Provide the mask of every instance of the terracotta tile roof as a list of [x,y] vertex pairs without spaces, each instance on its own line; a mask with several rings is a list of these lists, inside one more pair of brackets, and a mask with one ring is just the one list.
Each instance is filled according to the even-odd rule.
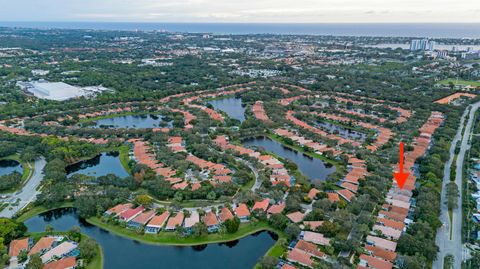
[[184,219],[184,215],[183,212],[179,211],[174,217],[170,217],[170,218],[167,223],[166,227],[172,229],[174,229],[177,225],[180,226],[182,225]]
[[280,268],[283,269],[297,269],[297,268],[287,263],[286,263]]
[[138,223],[142,225],[144,225],[156,215],[155,211],[151,210],[147,211],[146,211],[140,214],[131,221]]
[[242,203],[240,203],[235,210],[237,216],[240,217],[246,217],[250,216],[250,212],[246,204]]
[[286,215],[292,222],[297,223],[301,222],[305,216],[305,214],[301,212],[297,211]]
[[129,209],[119,214],[120,218],[127,221],[133,218],[142,212],[143,212],[144,208],[143,206],[139,206],[139,207],[133,209]]
[[233,219],[234,217],[232,213],[227,207],[224,207],[220,210],[219,215],[219,219],[221,222],[225,222],[226,220]]
[[336,191],[340,196],[349,202],[353,199],[355,195],[350,191],[346,189],[344,189]]
[[207,227],[211,226],[218,225],[218,221],[217,217],[214,212],[211,211],[207,213],[206,214],[204,217],[204,222]]
[[310,190],[307,195],[309,197],[307,198],[314,199],[315,199],[317,194],[321,192],[320,191],[314,188],[310,189]]
[[34,255],[32,254],[40,253],[43,251],[50,249],[55,241],[55,238],[53,237],[41,237],[37,242],[31,249],[29,253],[29,255]]
[[329,201],[333,203],[333,202],[337,202],[340,201],[339,195],[336,193],[332,192],[328,192],[327,194]]
[[397,243],[389,240],[374,236],[368,235],[367,238],[367,242],[371,245],[373,245],[386,250],[391,251],[395,251]]
[[254,206],[252,207],[252,211],[257,210],[259,210],[266,211],[269,205],[269,199],[267,198],[265,199],[264,200],[255,202]]
[[74,257],[67,257],[47,264],[42,268],[45,269],[68,269],[76,267],[76,258]]
[[311,242],[315,244],[324,245],[330,245],[330,239],[326,238],[322,233],[313,232],[309,231],[304,231],[303,234],[303,240],[308,241],[306,242]]
[[389,261],[393,262],[396,260],[397,256],[398,255],[394,252],[385,250],[381,248],[374,246],[369,245],[365,245],[365,249],[373,256],[375,256],[383,259]]
[[294,248],[308,253],[316,257],[321,258],[325,255],[323,252],[319,251],[317,245],[314,244],[303,240],[299,240],[295,246]]
[[9,256],[12,257],[17,257],[22,250],[24,250],[28,251],[29,243],[29,238],[26,238],[22,239],[13,240],[10,242],[9,251]]
[[360,256],[360,260],[364,261],[366,262],[368,267],[370,268],[381,269],[391,269],[393,268],[393,264],[391,262],[385,261],[381,259],[370,256],[363,254],[361,255]]
[[166,221],[170,215],[170,211],[166,211],[161,214],[153,217],[147,225],[149,227],[154,227],[159,228],[163,227],[166,222]]
[[295,262],[308,267],[312,267],[313,264],[312,255],[309,254],[303,251],[297,249],[293,249],[287,253],[287,260],[292,261],[290,262]]
[[107,210],[106,213],[111,214],[112,214],[116,215],[121,213],[133,207],[133,204],[129,203],[125,204],[119,204]]
[[270,206],[270,207],[267,212],[267,213],[272,214],[279,214],[283,212],[281,211],[283,211],[285,207],[285,203],[280,203],[282,204],[277,204]]

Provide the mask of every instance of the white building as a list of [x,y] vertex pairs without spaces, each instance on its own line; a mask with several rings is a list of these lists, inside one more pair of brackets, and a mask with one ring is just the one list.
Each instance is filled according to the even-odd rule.
[[59,101],[64,101],[72,98],[76,98],[84,96],[90,96],[108,89],[100,86],[96,87],[88,87],[80,88],[82,87],[73,86],[63,82],[50,82],[43,80],[38,81],[30,82],[17,82],[17,86],[21,87],[24,90],[29,92],[39,99],[43,99]]

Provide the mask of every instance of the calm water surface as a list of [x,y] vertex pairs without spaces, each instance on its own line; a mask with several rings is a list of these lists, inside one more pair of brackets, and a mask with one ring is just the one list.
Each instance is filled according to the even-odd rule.
[[233,97],[229,98],[226,98],[213,100],[208,102],[217,110],[219,110],[224,112],[231,118],[236,119],[242,122],[245,120],[245,109],[242,105],[242,101],[241,98],[238,98]]
[[0,176],[6,175],[10,174],[14,172],[22,173],[23,171],[22,165],[18,162],[14,160],[0,160]]
[[95,177],[104,176],[108,174],[114,174],[121,178],[126,178],[129,174],[123,167],[120,161],[119,154],[118,152],[112,152],[110,153],[103,153],[91,159],[74,164],[67,167],[66,169],[69,177],[75,174],[82,174]]
[[133,115],[121,116],[109,118],[101,119],[96,121],[95,127],[114,128],[133,128],[137,129],[150,128],[156,128],[165,127],[172,128],[172,121],[163,121],[164,117],[160,115],[148,114],[146,115]]
[[265,232],[260,233],[227,243],[217,244],[211,244],[193,247],[158,246],[145,244],[115,235],[87,223],[78,216],[73,208],[55,210],[41,214],[24,222],[30,232],[37,232],[44,231],[47,224],[52,226],[56,230],[65,231],[74,226],[79,226],[82,232],[95,239],[102,247],[104,254],[104,269],[163,268],[188,269],[195,268],[222,269],[226,268],[239,269],[253,268],[259,258],[263,256],[276,241],[275,236]]
[[363,142],[366,138],[366,134],[340,126],[333,124],[329,122],[317,122],[316,121],[315,126],[328,131],[330,133],[341,136],[342,137],[347,139],[351,139]]
[[243,141],[242,144],[247,147],[255,147],[262,148],[265,150],[296,163],[301,172],[306,176],[312,181],[325,180],[327,176],[335,172],[336,168],[330,164],[315,158],[312,158],[301,153],[284,146],[280,143],[269,138],[262,137],[248,139]]

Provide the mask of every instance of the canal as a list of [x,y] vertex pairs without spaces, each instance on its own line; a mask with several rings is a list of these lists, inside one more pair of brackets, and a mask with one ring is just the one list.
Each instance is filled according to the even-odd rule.
[[266,137],[258,137],[256,138],[251,138],[243,141],[242,144],[247,147],[256,147],[273,153],[281,157],[289,160],[295,163],[298,167],[301,173],[305,175],[310,181],[322,181],[326,179],[329,175],[335,172],[336,167],[319,159],[310,157],[304,154],[287,147],[276,141]]
[[43,232],[48,224],[56,230],[67,231],[74,226],[79,226],[82,232],[95,239],[103,249],[104,257],[104,269],[157,268],[166,268],[185,269],[198,268],[221,269],[226,268],[237,269],[253,268],[259,258],[263,256],[276,241],[275,235],[267,232],[261,232],[241,239],[226,243],[217,243],[192,247],[168,246],[162,246],[145,244],[112,234],[98,227],[91,225],[79,218],[74,208],[59,209],[44,213],[27,220],[25,224],[30,232]]

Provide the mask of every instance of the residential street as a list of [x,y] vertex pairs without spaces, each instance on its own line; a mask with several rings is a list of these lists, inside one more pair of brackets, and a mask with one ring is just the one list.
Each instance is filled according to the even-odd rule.
[[[444,257],[450,254],[454,255],[454,269],[461,269],[461,263],[463,259],[464,247],[462,243],[462,173],[465,154],[468,149],[471,135],[473,122],[475,113],[480,106],[480,101],[470,106],[471,110],[466,109],[462,117],[460,125],[452,142],[450,150],[450,157],[446,164],[445,164],[441,198],[441,210],[440,221],[444,224],[437,232],[436,243],[439,247],[439,252],[437,256],[437,260],[435,260],[432,267],[435,269],[442,269],[443,267]],[[450,182],[450,175],[451,167],[455,154],[455,148],[458,141],[461,141],[461,147],[456,162],[456,171],[455,182],[458,186],[460,195],[458,203],[458,208],[453,210],[453,223],[450,223],[448,208],[446,204],[446,184]],[[465,130],[463,137],[462,136],[462,130],[467,114],[469,114],[469,118]],[[450,227],[452,227],[452,236],[450,239]]]
[[46,160],[42,157],[35,161],[34,167],[35,166],[33,174],[26,184],[23,186],[22,190],[15,193],[9,195],[5,200],[11,204],[16,202],[18,199],[18,205],[6,208],[0,213],[0,217],[5,217],[10,218],[27,205],[35,199],[38,193],[37,189],[44,177],[43,169],[46,164]]

